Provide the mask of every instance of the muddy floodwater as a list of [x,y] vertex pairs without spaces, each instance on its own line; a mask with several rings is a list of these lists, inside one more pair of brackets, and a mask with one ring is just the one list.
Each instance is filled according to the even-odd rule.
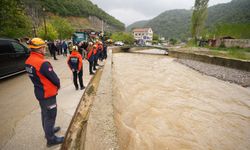
[[216,78],[204,75],[172,60],[175,59],[165,56],[156,56],[137,54],[130,54],[118,53],[113,55],[113,99],[115,114],[115,120],[120,148],[124,150],[179,150],[183,149],[206,150],[250,150],[250,92],[249,88],[245,88],[238,85],[216,79]]

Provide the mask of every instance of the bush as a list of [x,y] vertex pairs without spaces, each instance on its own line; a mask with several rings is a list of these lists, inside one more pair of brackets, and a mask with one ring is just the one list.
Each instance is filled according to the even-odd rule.
[[45,40],[50,40],[50,41],[54,40],[58,38],[58,33],[51,23],[46,23],[47,35],[45,35],[45,29],[44,25],[40,26],[38,29],[38,36],[44,39]]

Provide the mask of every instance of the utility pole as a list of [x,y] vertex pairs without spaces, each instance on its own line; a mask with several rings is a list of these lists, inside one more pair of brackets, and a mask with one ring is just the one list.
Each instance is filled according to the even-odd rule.
[[104,23],[102,19],[102,33],[104,33]]
[[43,9],[44,15],[43,13],[44,25],[45,35],[45,39],[44,40],[48,39],[47,38],[47,34],[46,21],[45,16],[46,12],[45,14],[46,9],[43,7]]

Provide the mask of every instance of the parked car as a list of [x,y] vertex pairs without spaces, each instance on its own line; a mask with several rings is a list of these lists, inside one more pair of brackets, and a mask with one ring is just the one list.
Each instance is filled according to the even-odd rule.
[[17,41],[12,39],[2,38],[0,38],[0,79],[2,79],[16,74],[26,71],[24,70],[25,66],[25,61],[29,55],[29,49]]
[[113,44],[116,46],[124,46],[124,43],[121,41],[117,41]]

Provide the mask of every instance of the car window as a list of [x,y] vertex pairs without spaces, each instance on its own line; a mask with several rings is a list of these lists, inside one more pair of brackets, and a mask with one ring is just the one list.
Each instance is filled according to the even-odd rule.
[[25,53],[24,47],[20,44],[13,42],[11,42],[12,45],[15,51],[15,52],[20,53]]
[[0,54],[13,53],[10,43],[11,42],[9,42],[5,40],[0,40]]

